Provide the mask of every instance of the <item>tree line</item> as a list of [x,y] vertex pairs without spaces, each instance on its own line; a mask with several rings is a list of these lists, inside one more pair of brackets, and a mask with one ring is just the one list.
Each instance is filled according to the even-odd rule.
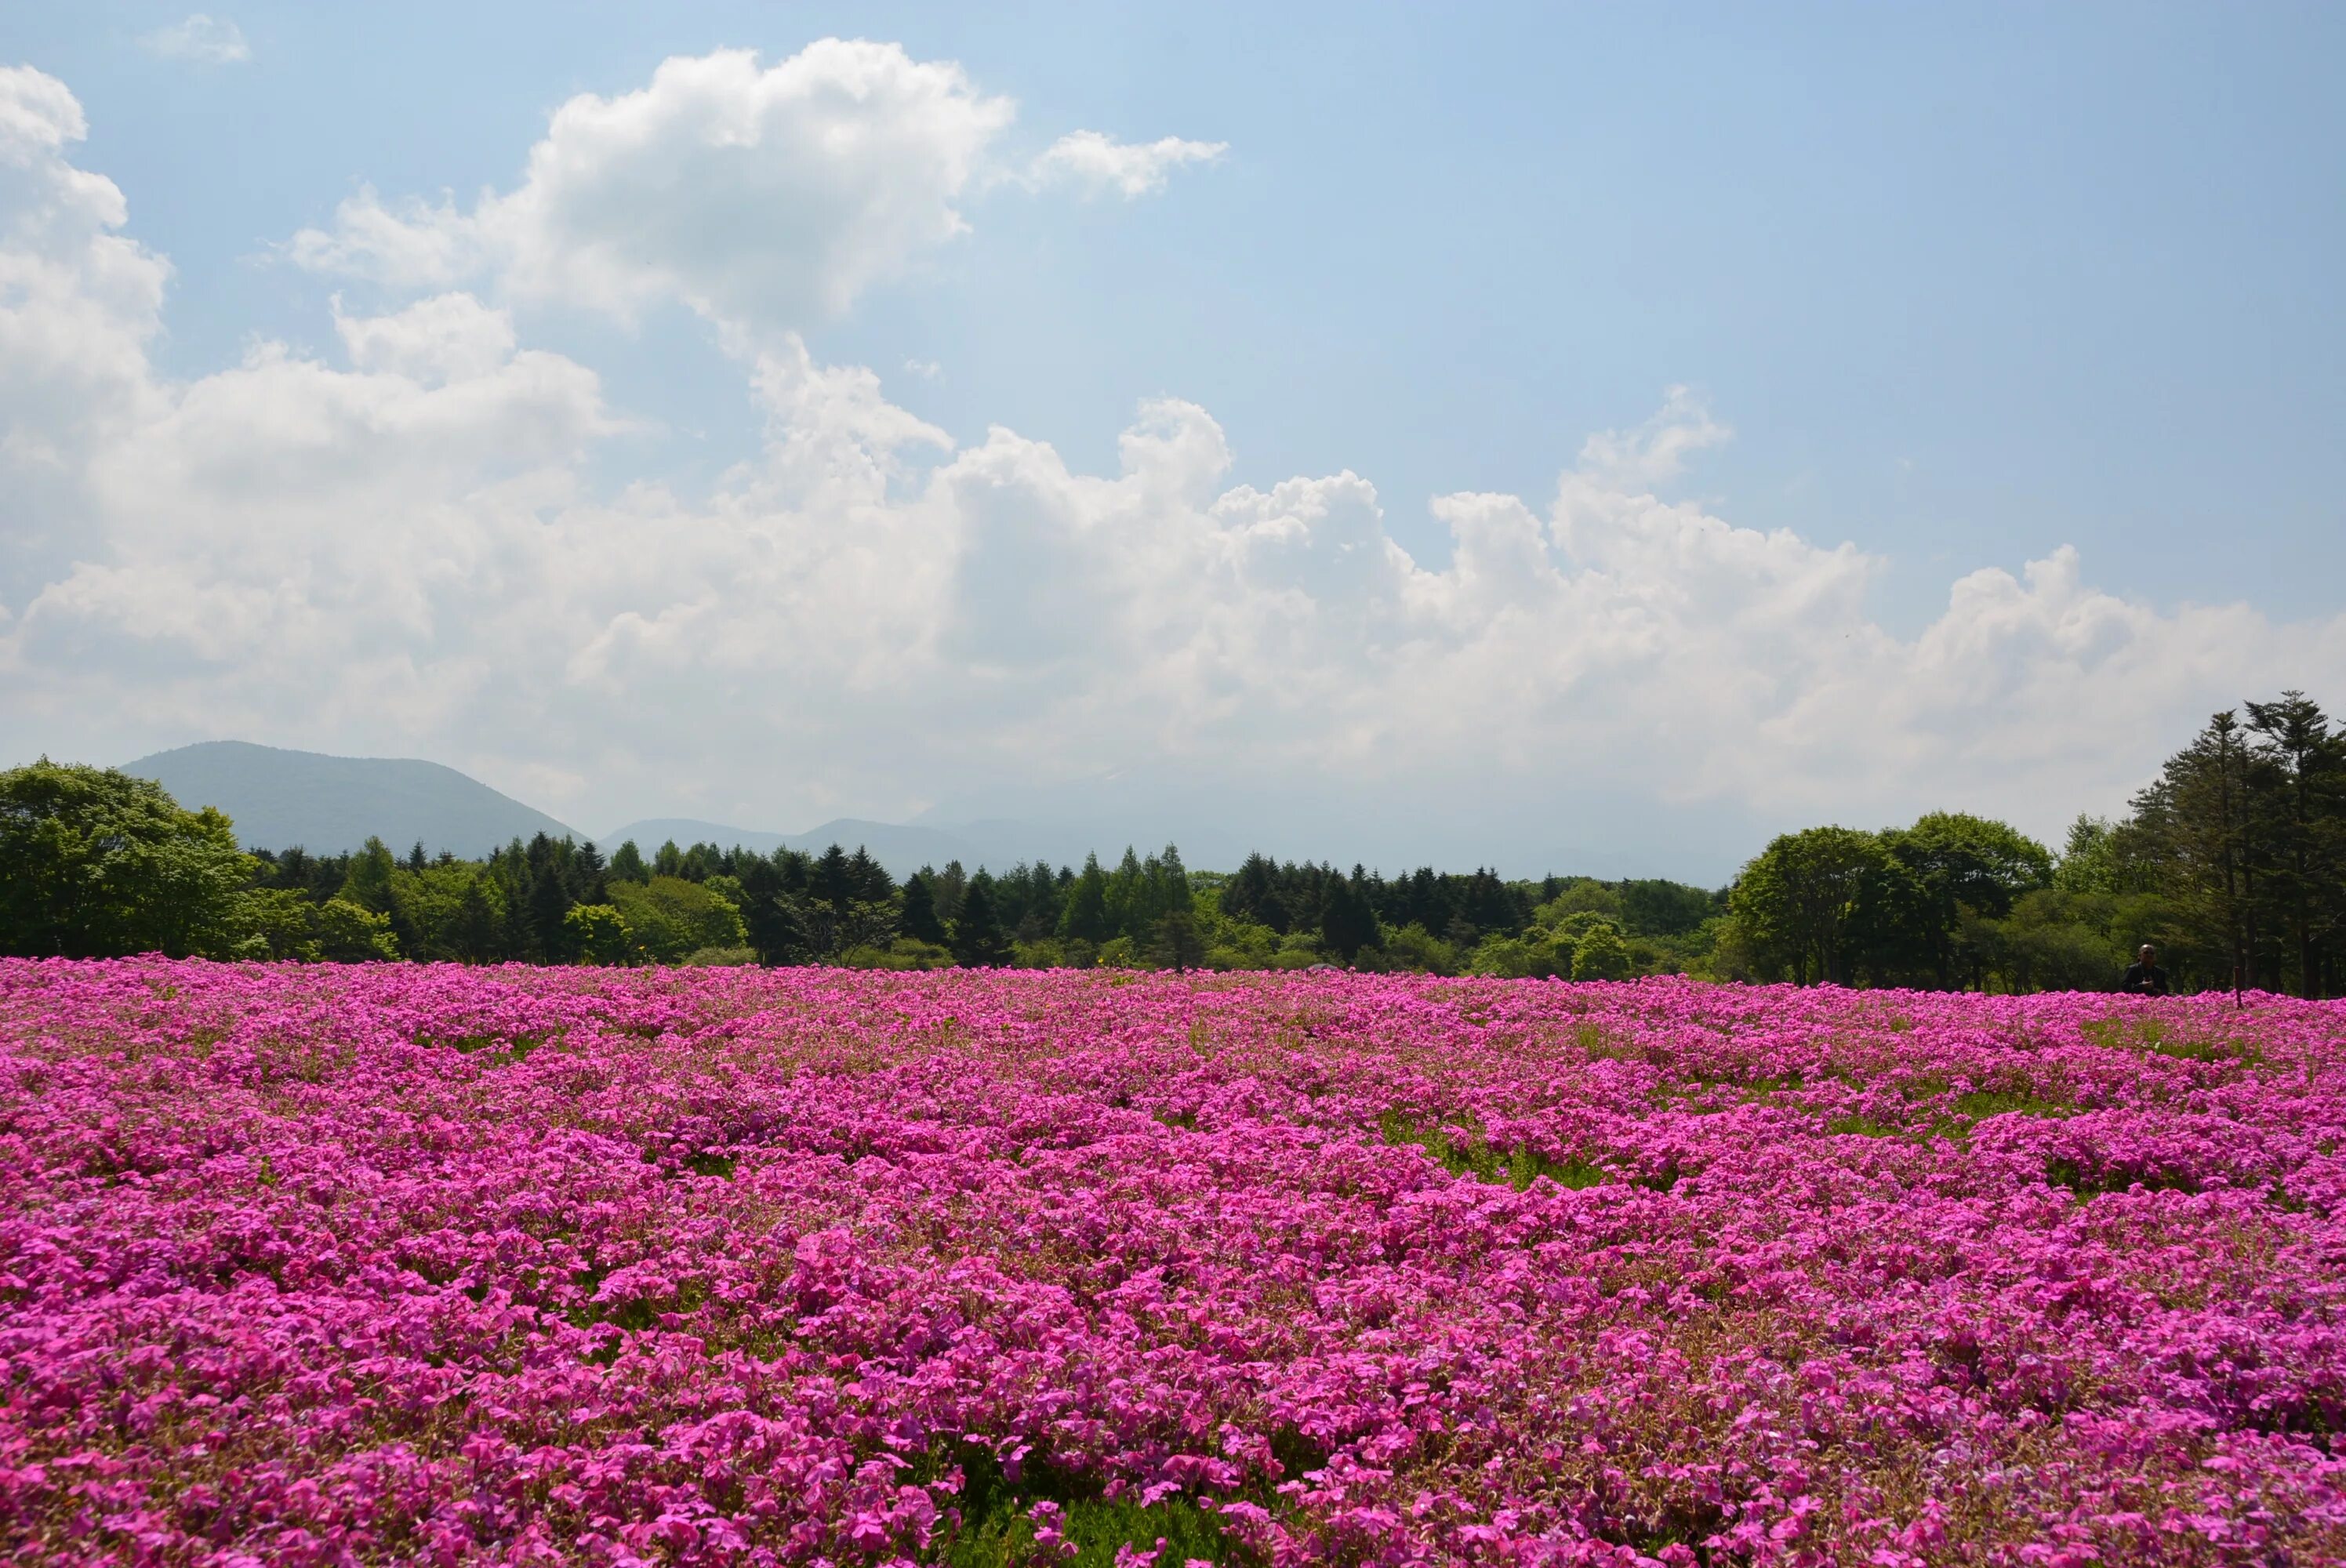
[[960,966],[1355,969],[1588,979],[1678,972],[1710,978],[1981,990],[2096,989],[2112,986],[2137,942],[2156,942],[2181,988],[2240,985],[2331,995],[2345,979],[2334,938],[2346,916],[2346,737],[2301,693],[2216,715],[2116,821],[2080,816],[2058,854],[1998,820],[1946,811],[1880,831],[1829,826],[1778,836],[1722,891],[1658,879],[1503,879],[1493,871],[1382,873],[1251,855],[1232,872],[1188,871],[1175,847],[1105,864],[923,867],[900,883],[862,849],[761,853],[716,844],[598,847],[539,834],[474,860],[370,841],[347,854],[240,849],[229,819],[210,808],[187,811],[151,781],[46,760],[0,775],[0,952],[87,957],[145,951],[248,959],[561,963],[835,964],[905,970]]

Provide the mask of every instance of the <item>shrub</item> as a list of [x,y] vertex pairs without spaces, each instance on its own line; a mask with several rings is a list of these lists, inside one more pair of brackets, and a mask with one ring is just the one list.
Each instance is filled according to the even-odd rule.
[[682,963],[695,967],[736,967],[755,966],[758,962],[756,952],[746,946],[710,946],[696,949],[685,957]]

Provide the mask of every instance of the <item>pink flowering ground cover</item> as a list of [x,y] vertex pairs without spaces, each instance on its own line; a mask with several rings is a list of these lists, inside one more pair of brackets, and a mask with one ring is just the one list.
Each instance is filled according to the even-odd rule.
[[0,962],[0,1556],[116,1563],[2308,1563],[2345,1560],[2346,1010],[2274,998],[2161,1001],[1362,977],[232,966]]

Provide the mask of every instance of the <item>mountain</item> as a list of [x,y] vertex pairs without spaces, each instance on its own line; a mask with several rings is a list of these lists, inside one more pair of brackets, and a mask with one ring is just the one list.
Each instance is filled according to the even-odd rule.
[[233,819],[240,840],[247,846],[282,849],[298,845],[319,854],[355,850],[374,834],[401,852],[419,840],[431,855],[444,849],[475,859],[519,836],[582,837],[575,830],[448,767],[418,759],[344,758],[231,741],[211,741],[160,752],[124,765],[121,771],[159,782],[184,808],[216,807]]
[[740,847],[765,855],[782,846],[816,854],[835,842],[851,850],[861,846],[891,874],[901,879],[925,864],[939,867],[957,859],[973,871],[982,863],[999,871],[1029,854],[1000,852],[1008,841],[936,827],[896,825],[853,819],[839,819],[803,832],[790,834],[738,828],[691,819],[652,819],[630,822],[597,842],[607,851],[629,840],[648,859],[666,840],[685,848],[702,841],[724,848]]

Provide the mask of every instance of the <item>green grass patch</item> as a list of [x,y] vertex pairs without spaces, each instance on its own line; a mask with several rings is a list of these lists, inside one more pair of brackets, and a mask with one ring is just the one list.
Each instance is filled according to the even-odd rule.
[[[952,1568],[1009,1568],[1047,1561],[1084,1568],[1112,1568],[1120,1547],[1166,1545],[1157,1559],[1161,1568],[1175,1568],[1190,1558],[1239,1568],[1252,1568],[1257,1557],[1226,1539],[1219,1520],[1194,1499],[1177,1495],[1145,1508],[1135,1497],[1105,1498],[1092,1478],[1065,1473],[1030,1459],[1015,1482],[1009,1480],[991,1455],[973,1446],[964,1449],[960,1527],[936,1547],[934,1560]],[[1038,1552],[1033,1505],[1045,1500],[1058,1506],[1057,1526],[1073,1554],[1045,1559]]]
[[2044,1097],[2031,1091],[1981,1090],[1957,1095],[1953,1103],[1957,1115],[1974,1121],[1998,1115],[2015,1114],[2045,1117],[2065,1117],[2074,1113],[2075,1105],[2069,1102]]
[[495,1035],[477,1033],[446,1037],[420,1036],[416,1044],[454,1049],[462,1054],[484,1056],[490,1065],[503,1065],[525,1060],[531,1054],[553,1037],[551,1032],[533,1032],[508,1038]]
[[2057,1158],[2047,1161],[2045,1178],[2047,1185],[2067,1188],[2084,1198],[2108,1192],[2124,1192],[2137,1185],[2147,1190],[2177,1190],[2194,1194],[2199,1189],[2197,1180],[2186,1175],[2157,1173],[2116,1176],[2105,1171],[2088,1171],[2072,1159]]
[[1575,1156],[1557,1161],[1526,1146],[1503,1150],[1494,1148],[1477,1128],[1419,1125],[1399,1112],[1386,1112],[1380,1119],[1381,1135],[1388,1145],[1420,1147],[1454,1174],[1524,1190],[1543,1176],[1571,1189],[1587,1188],[1607,1181],[1610,1172]]
[[1889,1139],[1912,1138],[1927,1135],[1926,1131],[1861,1115],[1853,1114],[1833,1117],[1829,1121],[1827,1130],[1835,1135],[1851,1135]]
[[2106,1048],[2139,1051],[2189,1061],[2259,1064],[2263,1059],[2261,1051],[2250,1043],[2221,1037],[2187,1037],[2173,1033],[2169,1020],[2152,1014],[2133,1017],[2115,1016],[2080,1022],[2079,1031],[2089,1042]]
[[[1226,1541],[1217,1518],[1186,1498],[1168,1498],[1146,1509],[1134,1500],[1078,1499],[1066,1503],[1058,1526],[1075,1554],[1049,1560],[1080,1568],[1112,1568],[1120,1547],[1149,1548],[1161,1540],[1166,1544],[1157,1560],[1161,1568],[1176,1568],[1188,1558],[1229,1564],[1253,1561]],[[1026,1512],[1030,1501],[1005,1495],[982,1511],[964,1502],[963,1527],[945,1543],[935,1560],[953,1568],[1014,1568],[1045,1560],[1036,1550],[1036,1527]]]

